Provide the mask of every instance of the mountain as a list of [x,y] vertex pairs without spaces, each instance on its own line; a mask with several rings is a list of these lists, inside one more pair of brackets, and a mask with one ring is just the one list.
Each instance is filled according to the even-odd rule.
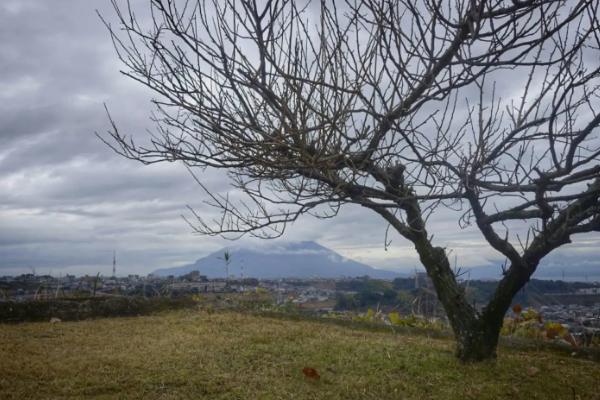
[[262,248],[233,247],[220,250],[198,260],[194,263],[178,267],[159,269],[153,272],[154,275],[163,276],[173,275],[178,276],[197,270],[202,274],[210,278],[225,277],[225,263],[222,257],[227,250],[231,256],[229,271],[230,276],[240,277],[243,273],[243,277],[252,277],[262,279],[268,279],[289,277],[304,278],[330,278],[351,277],[368,275],[373,278],[386,279],[391,279],[401,276],[398,272],[376,269],[367,265],[345,258],[337,253],[312,241],[279,244]]

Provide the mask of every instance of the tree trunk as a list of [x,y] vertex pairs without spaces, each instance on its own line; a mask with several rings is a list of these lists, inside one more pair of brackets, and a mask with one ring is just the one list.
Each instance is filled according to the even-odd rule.
[[454,333],[457,344],[457,357],[463,362],[476,362],[496,358],[496,350],[505,312],[513,296],[509,296],[507,303],[493,309],[487,309],[481,314],[467,301],[464,290],[457,282],[443,248],[435,247],[427,240],[419,240],[415,244],[421,260],[434,284],[438,297],[443,306]]
[[435,287],[438,297],[445,310],[456,339],[456,355],[462,362],[476,362],[496,358],[496,350],[504,316],[512,298],[512,293],[502,293],[497,296],[508,301],[492,309],[485,309],[481,315],[467,300],[464,290],[457,282],[445,252],[443,248],[432,246],[430,241],[426,240],[415,241],[416,247],[421,259]]
[[471,324],[470,328],[457,332],[455,331],[457,347],[456,352],[457,357],[463,362],[467,363],[472,362],[477,362],[496,358],[496,352],[500,331],[502,324],[495,323],[491,324],[479,319],[476,322]]
[[[399,232],[412,241],[419,255],[420,260],[432,281],[439,299],[443,306],[455,336],[457,344],[457,357],[464,362],[477,362],[489,359],[495,359],[500,330],[502,326],[504,315],[509,306],[514,292],[501,290],[496,292],[496,303],[492,302],[493,307],[489,307],[481,314],[470,304],[466,297],[464,288],[460,286],[452,269],[444,248],[433,246],[426,229],[418,203],[414,202],[405,209],[407,216],[407,224],[411,228],[407,233],[401,225],[397,228]],[[396,222],[390,216],[376,209],[392,223]],[[522,286],[514,285],[516,289]]]

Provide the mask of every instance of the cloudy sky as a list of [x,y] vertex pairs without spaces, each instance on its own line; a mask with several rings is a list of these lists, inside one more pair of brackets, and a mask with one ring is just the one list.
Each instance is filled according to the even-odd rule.
[[[149,118],[151,93],[121,75],[108,33],[96,14],[96,8],[109,19],[113,19],[108,0],[89,1],[73,0],[1,0],[0,9],[0,275],[32,272],[59,274],[110,273],[113,250],[117,251],[119,274],[147,273],[159,267],[170,267],[190,262],[231,243],[223,239],[196,236],[181,218],[189,204],[204,216],[214,212],[203,205],[204,195],[181,165],[167,164],[144,166],[113,154],[95,135],[110,128],[104,104],[123,131],[141,132],[152,127]],[[419,265],[415,254],[406,241],[394,235],[388,251],[384,249],[385,224],[375,216],[357,207],[348,207],[337,219],[323,221],[307,216],[288,228],[286,236],[280,240],[314,240],[342,254],[375,267],[410,271]],[[452,249],[460,266],[488,266],[498,272],[498,256],[486,246],[476,231],[463,231],[457,234],[456,214],[442,213],[429,226],[438,243]],[[547,264],[560,269],[576,260],[582,265],[600,266],[597,260],[598,236],[590,235],[550,257]],[[220,191],[226,190],[218,176],[208,173],[200,176],[210,188]],[[242,239],[246,245],[263,245],[256,239]]]

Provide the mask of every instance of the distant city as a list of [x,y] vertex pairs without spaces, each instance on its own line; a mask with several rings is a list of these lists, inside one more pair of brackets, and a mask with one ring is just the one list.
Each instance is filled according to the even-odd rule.
[[[406,314],[416,314],[427,318],[444,319],[444,310],[438,302],[431,282],[425,273],[417,273],[411,277],[399,277],[392,280],[371,279],[367,276],[336,278],[283,278],[275,279],[237,278],[209,278],[196,270],[184,274],[163,276],[152,274],[145,276],[134,275],[122,276],[73,276],[55,277],[48,275],[25,274],[14,277],[8,276],[0,277],[0,302],[50,301],[54,299],[101,298],[130,296],[147,297],[178,297],[198,295],[255,292],[260,291],[270,294],[277,305],[288,304],[303,310],[318,313],[349,310],[359,311],[369,308],[399,310]],[[574,333],[600,334],[600,284],[596,283],[533,280],[514,298],[516,303],[538,310],[545,319],[564,324]],[[462,281],[468,296],[476,307],[482,308],[493,292],[496,281]]]

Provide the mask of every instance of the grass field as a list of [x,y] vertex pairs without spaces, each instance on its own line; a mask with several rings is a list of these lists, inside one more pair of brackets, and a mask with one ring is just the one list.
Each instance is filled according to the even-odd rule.
[[[0,325],[0,399],[120,398],[127,399],[509,399],[600,399],[600,364],[544,351],[527,351],[501,348],[497,362],[477,365],[460,365],[452,355],[452,340],[428,338],[422,335],[397,334],[344,327],[312,321],[287,321],[282,319],[251,316],[233,312],[208,313],[203,311],[182,310],[141,317],[114,318],[62,323],[27,323],[15,325]],[[304,367],[315,368],[322,377],[318,380],[306,378],[302,372]]]

